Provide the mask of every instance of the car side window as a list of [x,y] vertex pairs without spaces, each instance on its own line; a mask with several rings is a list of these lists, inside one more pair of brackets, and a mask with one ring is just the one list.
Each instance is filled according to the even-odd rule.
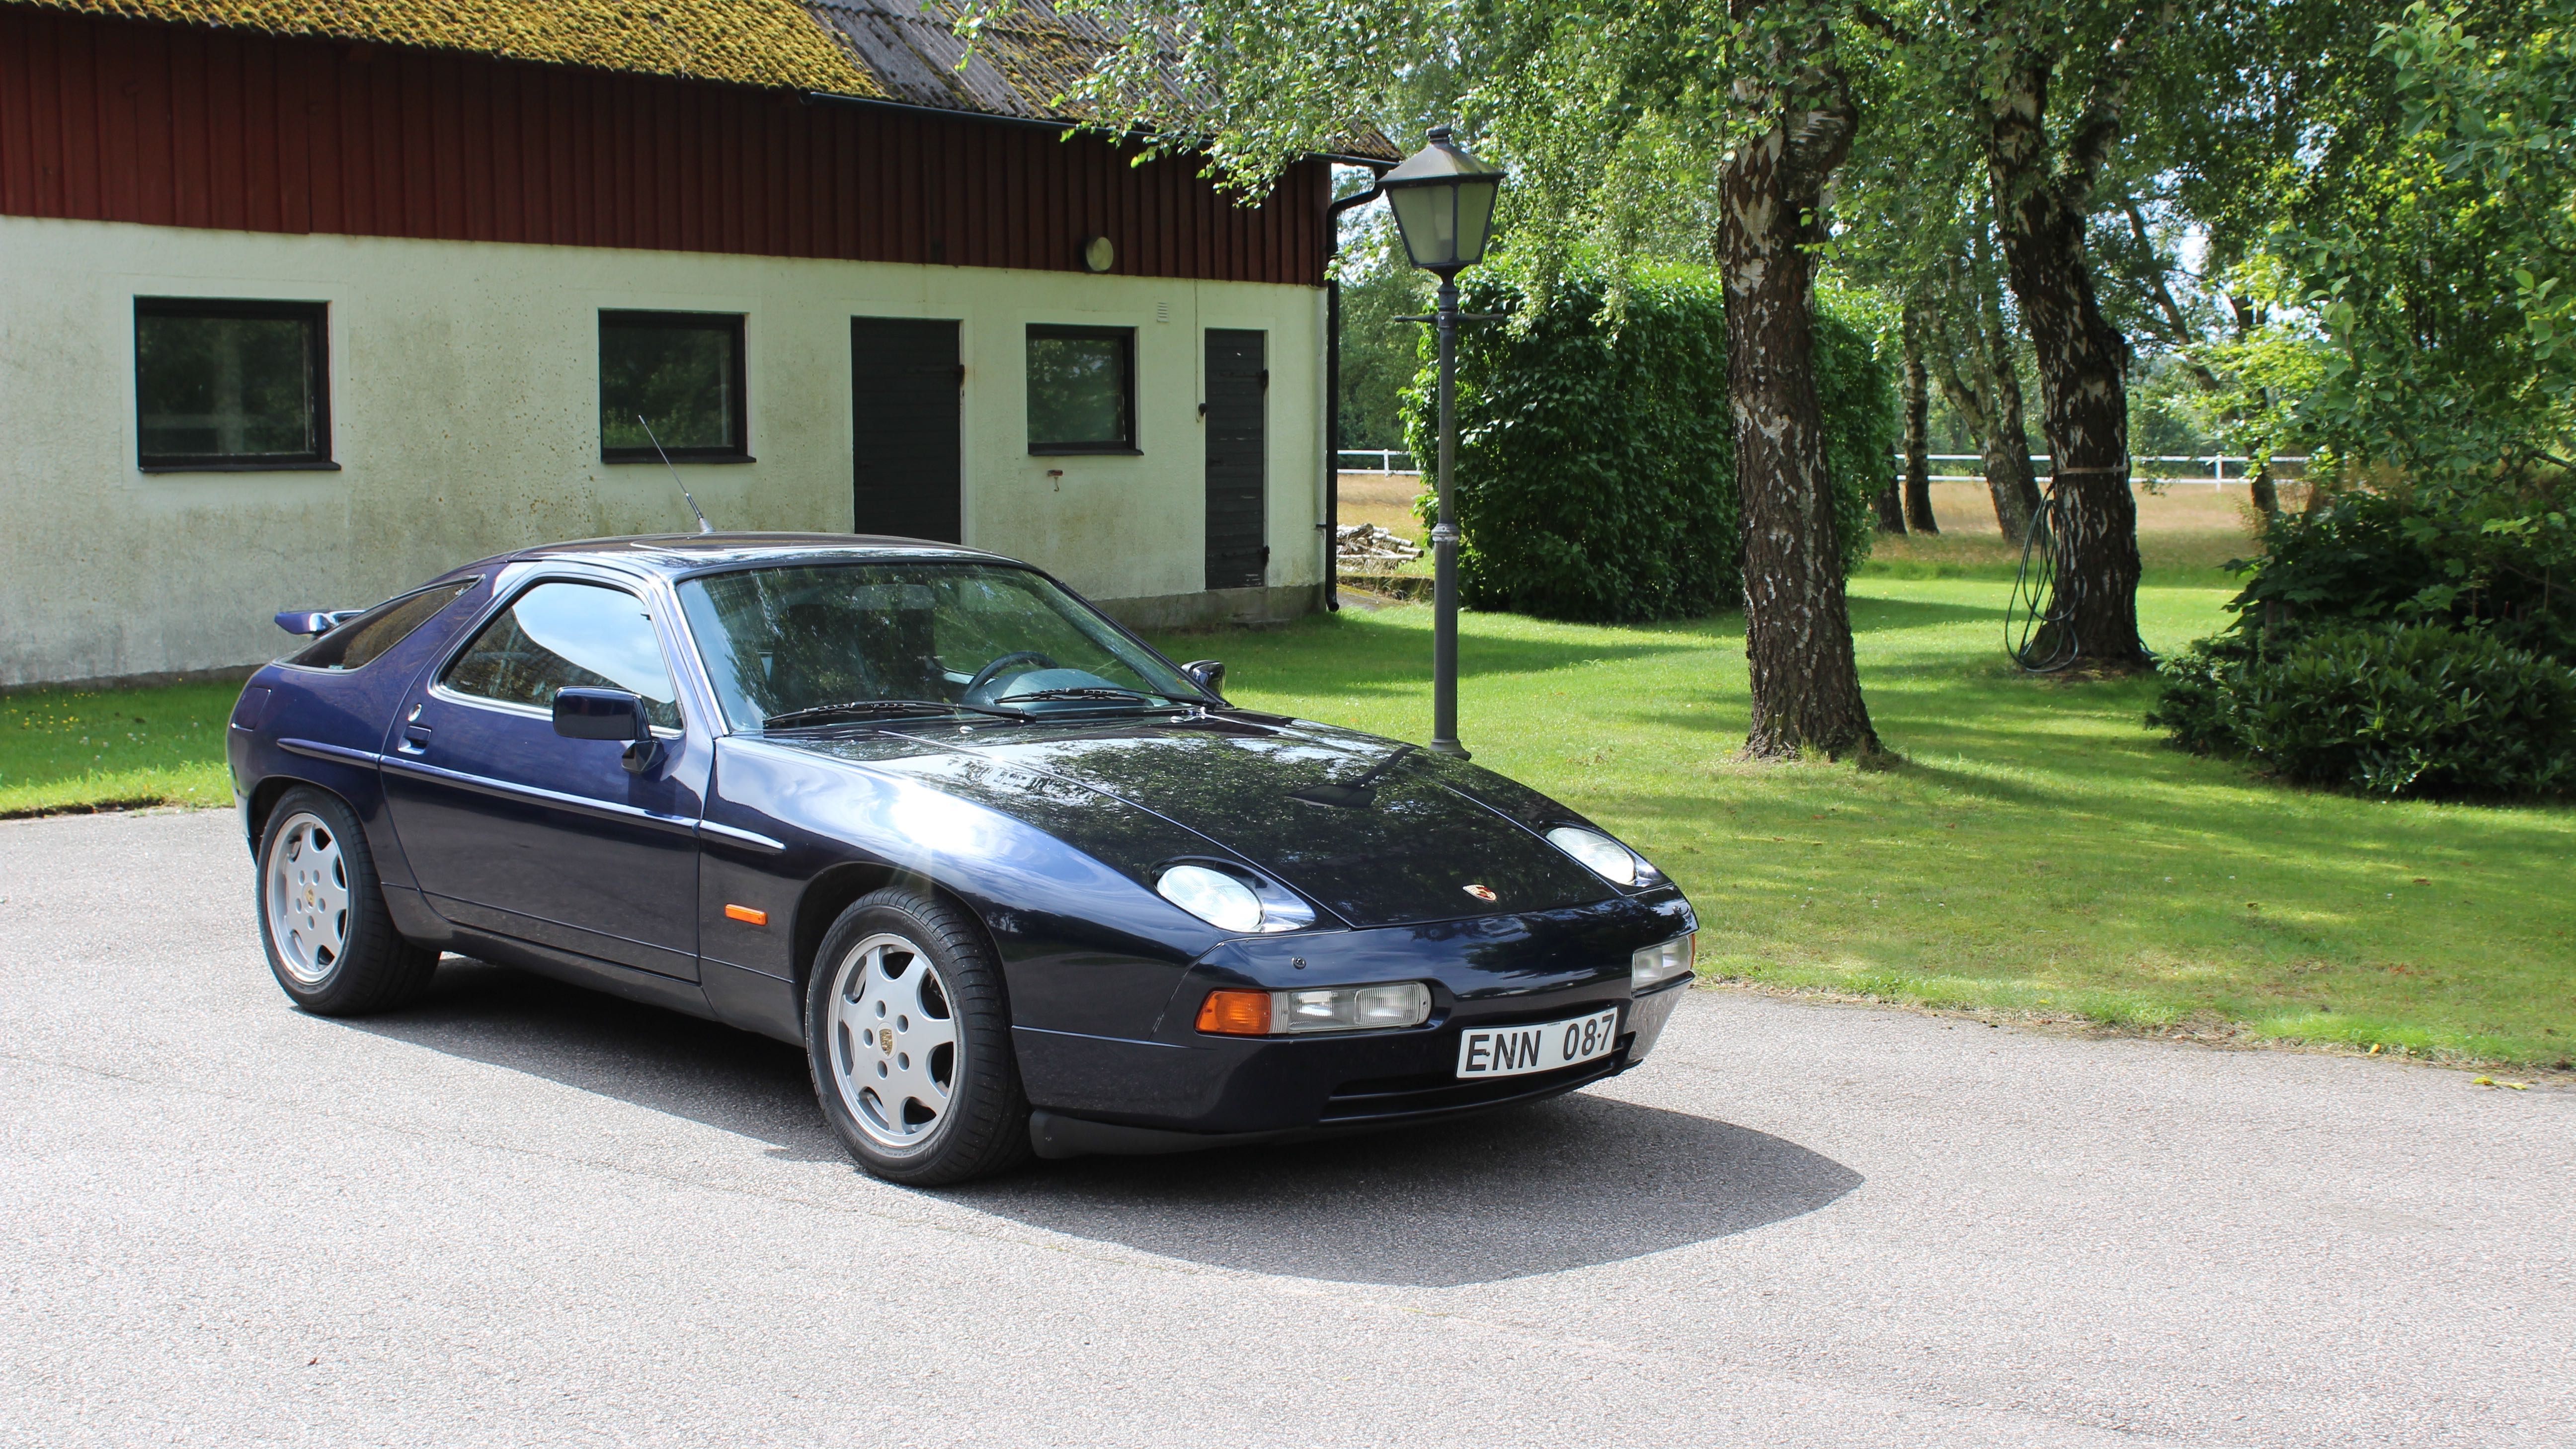
[[682,726],[673,679],[642,601],[621,589],[584,583],[553,581],[531,587],[485,627],[448,668],[440,683],[457,694],[551,711],[555,692],[568,686],[624,689],[642,697],[652,724],[675,731]]

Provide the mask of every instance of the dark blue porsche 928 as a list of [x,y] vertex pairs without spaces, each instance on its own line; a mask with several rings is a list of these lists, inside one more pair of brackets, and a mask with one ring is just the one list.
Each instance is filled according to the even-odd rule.
[[271,968],[291,999],[325,1015],[388,1010],[420,994],[445,950],[501,962],[772,1036],[805,1048],[822,1111],[861,1165],[904,1183],[951,1183],[1037,1156],[1164,1151],[1432,1121],[1560,1093],[1625,1070],[1648,1054],[1692,970],[1695,917],[1679,891],[1647,861],[1561,805],[1488,770],[1363,733],[1232,707],[1213,660],[1178,667],[1037,569],[971,550],[885,538],[721,534],[572,542],[473,563],[365,612],[279,616],[315,641],[252,678],[231,719],[229,746]]

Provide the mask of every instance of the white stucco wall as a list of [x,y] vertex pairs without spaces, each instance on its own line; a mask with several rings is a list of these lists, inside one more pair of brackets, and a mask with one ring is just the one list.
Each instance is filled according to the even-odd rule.
[[[965,542],[1041,564],[1098,600],[1197,594],[1204,581],[1203,329],[1239,326],[1268,332],[1270,584],[1311,588],[1319,582],[1323,300],[1318,288],[947,267],[325,236],[304,237],[0,217],[0,685],[225,668],[272,658],[291,642],[269,620],[278,608],[363,606],[455,564],[533,542],[691,527],[664,468],[599,460],[596,312],[611,307],[745,313],[751,464],[682,465],[690,489],[719,528],[848,530],[852,523],[850,317],[950,317],[962,321]],[[328,301],[334,472],[142,473],[136,465],[132,300],[140,294]],[[1033,322],[1135,327],[1139,457],[1029,456],[1025,440],[1024,327]]]

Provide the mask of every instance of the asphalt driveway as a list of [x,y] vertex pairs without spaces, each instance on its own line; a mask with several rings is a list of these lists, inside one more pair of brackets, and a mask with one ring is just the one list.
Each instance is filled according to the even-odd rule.
[[250,864],[225,813],[0,823],[0,1444],[2017,1445],[2576,1444],[2576,1093],[2477,1089],[2467,1075],[2378,1061],[2043,1037],[1906,1014],[1694,992],[1646,1068],[1552,1105],[1459,1128],[1288,1150],[1044,1166],[975,1190],[909,1192],[857,1174],[818,1122],[797,1053],[745,1035],[452,959],[428,1005],[364,1023],[300,1016],[267,978],[250,920]]

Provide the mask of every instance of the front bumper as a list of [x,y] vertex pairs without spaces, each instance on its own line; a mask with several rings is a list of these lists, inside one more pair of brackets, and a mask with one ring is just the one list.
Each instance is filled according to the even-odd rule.
[[[1682,979],[1635,998],[1622,1016],[1620,1044],[1606,1057],[1550,1072],[1503,1078],[1357,1082],[1327,1097],[1324,1112],[1309,1126],[1228,1132],[1133,1125],[1041,1109],[1031,1113],[1031,1146],[1042,1159],[1067,1159],[1089,1155],[1159,1155],[1233,1146],[1310,1140],[1435,1123],[1544,1100],[1621,1073],[1644,1061],[1688,983]],[[1447,1033],[1454,1054],[1457,1030]]]
[[[1633,997],[1628,969],[1631,952],[1695,928],[1689,907],[1676,892],[1549,913],[1371,930],[1250,938],[1224,944],[1187,971],[1150,1038],[1131,1040],[1022,1027],[1014,1031],[1023,1079],[1033,1104],[1032,1139],[1042,1157],[1096,1152],[1163,1152],[1420,1124],[1537,1100],[1623,1072],[1650,1053],[1686,981]],[[1326,986],[1397,980],[1423,980],[1433,989],[1433,1014],[1424,1025],[1400,1030],[1293,1037],[1234,1038],[1197,1033],[1194,1014],[1207,991],[1223,987]],[[1620,1008],[1619,1038],[1610,1055],[1551,1072],[1512,1077],[1460,1079],[1455,1073],[1463,1029],[1561,1020],[1612,1006]]]

